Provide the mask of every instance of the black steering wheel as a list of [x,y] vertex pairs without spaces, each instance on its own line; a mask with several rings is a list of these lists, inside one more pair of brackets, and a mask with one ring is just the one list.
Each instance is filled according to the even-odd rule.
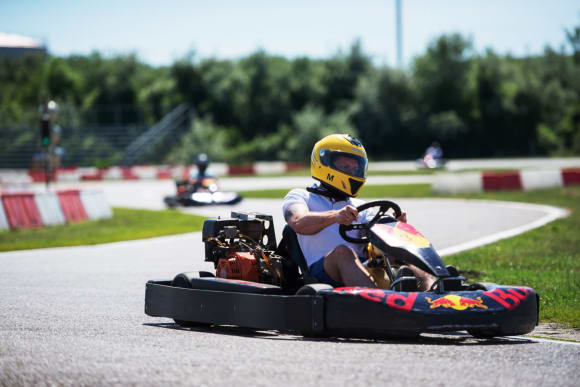
[[354,230],[368,230],[382,217],[386,215],[387,211],[392,208],[395,214],[395,218],[398,218],[401,214],[401,209],[396,203],[386,200],[375,201],[369,202],[357,207],[359,213],[370,208],[379,207],[378,211],[371,221],[366,223],[362,223],[347,225],[339,225],[339,233],[344,240],[353,243],[364,243],[368,242],[368,237],[366,236],[359,238],[352,237],[346,234],[347,231]]

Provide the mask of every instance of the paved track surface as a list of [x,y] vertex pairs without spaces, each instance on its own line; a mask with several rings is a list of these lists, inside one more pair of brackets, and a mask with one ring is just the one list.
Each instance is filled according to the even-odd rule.
[[[427,336],[415,341],[381,341],[303,338],[287,332],[255,331],[229,327],[202,330],[180,329],[169,320],[149,317],[143,313],[144,285],[147,280],[170,278],[182,271],[213,269],[211,265],[203,262],[200,233],[94,246],[0,253],[0,385],[213,385],[452,385],[576,385],[580,374],[580,345],[515,338],[480,340],[467,335]],[[441,249],[452,247],[457,243],[522,226],[546,214],[546,208],[522,208],[465,201],[400,199],[400,204],[409,214],[409,220]],[[265,212],[279,209],[280,201],[247,200],[240,205]],[[229,208],[206,208],[199,211],[214,216],[214,211],[227,213]],[[280,212],[275,224],[280,232],[281,218]]]

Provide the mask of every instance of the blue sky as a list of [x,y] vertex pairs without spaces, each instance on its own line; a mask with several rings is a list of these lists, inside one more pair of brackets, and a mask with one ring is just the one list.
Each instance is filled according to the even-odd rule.
[[[231,1],[227,0],[199,1],[104,0],[88,1],[0,0],[0,31],[30,36],[45,42],[50,52],[55,55],[86,54],[96,50],[106,55],[135,52],[141,60],[154,65],[167,65],[194,49],[199,57],[238,58],[260,49],[287,57],[306,56],[317,58],[330,57],[340,49],[347,50],[355,39],[360,38],[364,51],[372,56],[377,64],[396,65],[395,0],[356,0]],[[441,34],[455,32],[471,37],[478,52],[488,47],[501,54],[511,53],[516,56],[541,53],[547,44],[558,49],[565,41],[564,29],[580,25],[580,0],[494,0],[480,1],[458,0],[403,0],[403,60],[407,66],[413,57],[424,53],[428,43]]]

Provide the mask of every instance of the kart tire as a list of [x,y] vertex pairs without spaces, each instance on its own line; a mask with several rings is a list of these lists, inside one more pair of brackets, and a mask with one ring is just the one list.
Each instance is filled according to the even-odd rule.
[[331,285],[323,283],[312,283],[314,284],[310,284],[302,286],[296,293],[296,295],[307,295],[312,296],[316,295],[319,291],[324,290],[332,290],[333,288]]
[[164,200],[164,201],[166,205],[169,209],[173,209],[177,207],[178,205],[178,199],[173,197],[166,197]]
[[[175,287],[186,288],[192,288],[191,279],[193,278],[208,277],[212,275],[211,273],[207,272],[188,272],[179,274],[171,281],[171,286]],[[208,327],[212,324],[206,323],[196,322],[174,319],[174,322],[181,327],[192,328]]]

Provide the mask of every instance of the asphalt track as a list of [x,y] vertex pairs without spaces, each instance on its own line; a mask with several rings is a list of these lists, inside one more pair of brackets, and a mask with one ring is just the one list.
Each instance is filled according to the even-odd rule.
[[[180,272],[194,270],[211,270],[212,266],[202,261],[202,246],[199,233],[92,246],[0,253],[0,385],[244,385],[522,385],[576,385],[580,374],[580,345],[523,338],[481,340],[462,334],[443,336],[428,335],[416,341],[382,341],[304,338],[287,332],[255,331],[231,327],[197,330],[177,328],[170,320],[148,317],[143,312],[144,285],[147,280],[169,278]],[[491,236],[501,237],[559,215],[550,207],[520,206],[512,204],[441,200],[421,200],[399,199],[400,204],[409,214],[409,221],[443,251]],[[245,200],[242,205],[265,212],[279,208],[279,201]],[[229,208],[201,209],[212,217],[217,212],[227,214]],[[133,189],[141,190],[139,183],[133,183]],[[275,224],[280,229],[280,212]]]

